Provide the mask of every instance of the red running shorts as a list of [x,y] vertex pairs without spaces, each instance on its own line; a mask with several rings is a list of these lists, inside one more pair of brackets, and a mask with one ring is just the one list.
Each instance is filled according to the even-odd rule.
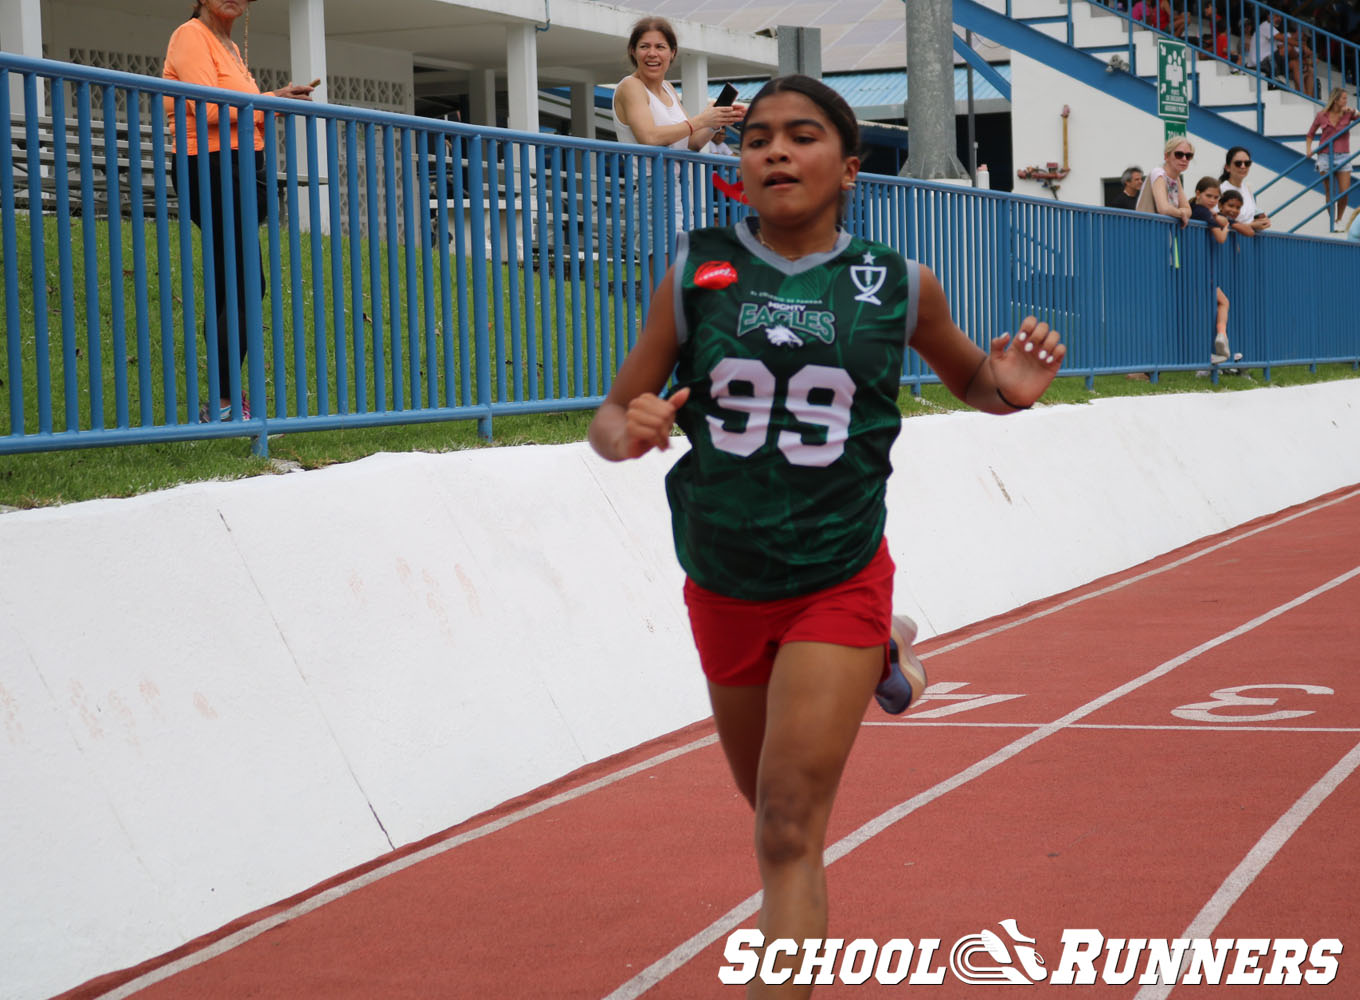
[[860,572],[839,584],[801,596],[768,601],[747,601],[717,594],[686,578],[684,596],[703,671],[710,682],[724,687],[768,684],[778,649],[784,642],[813,641],[862,648],[888,644],[890,636],[894,565],[884,538],[873,558]]

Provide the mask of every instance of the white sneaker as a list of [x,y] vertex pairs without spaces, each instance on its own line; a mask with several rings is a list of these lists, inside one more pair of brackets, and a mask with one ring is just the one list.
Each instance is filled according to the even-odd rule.
[[912,644],[917,633],[917,627],[913,620],[904,615],[892,616],[891,636],[888,647],[888,675],[876,688],[875,697],[882,709],[889,714],[900,714],[921,697],[928,683],[924,667],[912,648]]

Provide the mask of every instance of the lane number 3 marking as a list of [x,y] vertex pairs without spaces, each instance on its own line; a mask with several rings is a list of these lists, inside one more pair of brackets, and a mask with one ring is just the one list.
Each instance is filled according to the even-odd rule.
[[[1183,705],[1171,711],[1173,715],[1184,720],[1212,723],[1265,722],[1299,718],[1314,714],[1309,710],[1242,711],[1253,708],[1265,708],[1276,705],[1279,699],[1272,697],[1250,697],[1243,694],[1248,691],[1283,690],[1296,690],[1311,695],[1331,695],[1335,693],[1331,687],[1303,684],[1258,684],[1224,688],[1210,693],[1213,700]],[[1232,714],[1219,714],[1226,709],[1233,709]]]

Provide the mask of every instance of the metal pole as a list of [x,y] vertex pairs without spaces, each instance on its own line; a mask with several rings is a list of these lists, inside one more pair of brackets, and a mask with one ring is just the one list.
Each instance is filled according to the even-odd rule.
[[[966,73],[967,87],[967,133],[969,164],[969,175],[975,187],[977,186],[977,149],[975,123],[974,96],[974,71],[971,62],[967,65]],[[965,42],[971,51],[973,35],[971,29],[967,29],[965,35]]]
[[968,175],[956,156],[955,105],[953,83],[953,31],[952,0],[911,0],[904,5],[906,14],[908,93],[906,111],[910,136],[909,159],[901,174],[927,180],[960,179]]

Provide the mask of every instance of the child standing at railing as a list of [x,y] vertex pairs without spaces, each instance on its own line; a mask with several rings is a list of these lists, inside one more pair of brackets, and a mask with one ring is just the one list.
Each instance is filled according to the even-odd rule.
[[[825,937],[827,913],[823,847],[837,785],[871,695],[888,711],[901,712],[926,683],[910,648],[915,628],[891,616],[893,565],[884,536],[889,452],[902,424],[897,400],[907,344],[924,358],[958,399],[997,415],[1026,409],[1044,393],[1066,353],[1057,333],[1031,316],[984,352],[957,328],[938,279],[887,246],[851,235],[840,227],[844,200],[857,181],[859,136],[854,114],[836,92],[809,77],[788,76],[767,83],[748,108],[739,155],[744,192],[755,213],[734,226],[685,233],[651,303],[645,326],[590,426],[590,442],[599,455],[616,462],[667,447],[677,421],[692,445],[666,478],[677,554],[687,574],[685,596],[719,736],[737,787],[754,808],[756,851],[764,892],[759,925],[766,939]],[[660,396],[674,371],[677,389]]]
[[[1206,223],[1211,238],[1220,246],[1226,243],[1232,220],[1217,211],[1220,201],[1220,182],[1212,176],[1205,176],[1197,183],[1194,202],[1191,208],[1191,219]],[[1211,358],[1212,363],[1221,364],[1230,360],[1240,360],[1242,356],[1239,352],[1234,355],[1228,342],[1227,327],[1230,304],[1228,298],[1212,277],[1213,267],[1211,262],[1210,272],[1215,294],[1215,330]]]

